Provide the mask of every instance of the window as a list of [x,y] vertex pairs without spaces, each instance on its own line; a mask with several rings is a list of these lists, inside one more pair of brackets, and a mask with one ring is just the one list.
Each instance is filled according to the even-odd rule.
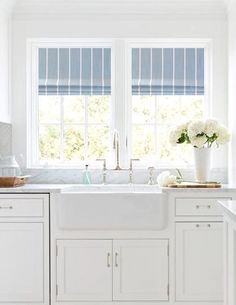
[[111,48],[105,47],[40,47],[37,49],[38,65],[38,76],[35,103],[36,110],[35,113],[36,126],[35,131],[36,163],[46,165],[64,165],[80,163],[81,161],[94,160],[98,158],[108,158],[110,147],[111,119]]
[[168,47],[164,48],[159,47],[149,48],[132,48],[132,122],[132,157],[141,159],[156,159],[159,164],[169,164],[172,162],[184,162],[191,163],[192,155],[192,150],[190,146],[181,145],[173,148],[169,143],[169,132],[174,125],[195,119],[201,119],[204,114],[204,48],[172,48]]
[[194,119],[199,119],[207,114],[210,99],[209,92],[209,52],[208,41],[195,42],[191,41],[164,42],[143,40],[139,41],[129,40],[75,40],[49,39],[48,41],[34,40],[30,41],[29,46],[31,57],[29,79],[30,96],[28,104],[30,109],[28,124],[28,167],[54,166],[75,166],[88,161],[92,162],[99,158],[104,158],[113,162],[115,157],[112,144],[114,128],[118,130],[120,137],[120,153],[123,167],[127,167],[130,158],[137,158],[144,162],[151,160],[157,162],[159,166],[180,166],[192,163],[191,147],[183,145],[174,148],[169,145],[169,131],[175,124]]

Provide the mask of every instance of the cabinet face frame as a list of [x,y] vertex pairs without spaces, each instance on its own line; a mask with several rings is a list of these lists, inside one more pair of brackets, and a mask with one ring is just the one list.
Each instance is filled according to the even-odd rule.
[[[180,222],[176,223],[176,301],[180,301],[205,302],[221,302],[223,301],[223,222],[198,222]],[[215,253],[219,255],[222,265],[220,265],[218,261],[213,262],[215,258],[212,254],[212,261],[215,266],[214,270],[219,267],[218,273],[221,273],[222,275],[218,274],[217,278],[222,278],[222,293],[217,289],[209,293],[202,293],[197,294],[195,290],[187,292],[186,284],[192,279],[185,279],[185,269],[190,275],[191,271],[186,269],[191,266],[187,266],[188,262],[187,262],[185,249],[189,249],[189,246],[186,245],[187,233],[192,233],[194,239],[194,233],[196,232],[200,234],[204,237],[204,233],[210,230],[215,230],[211,232],[216,234],[216,231],[222,232],[222,240],[215,246],[220,246],[219,252],[222,251],[222,255],[216,251]],[[196,261],[191,265],[202,267],[199,264],[204,262],[203,255],[202,258],[198,252],[199,257],[199,261],[197,255],[195,256]],[[197,280],[201,283],[204,281],[204,275]],[[209,267],[206,262],[205,270]],[[197,279],[193,277],[192,281],[194,282]],[[198,248],[202,246],[199,243]],[[214,240],[218,242],[217,238]],[[210,248],[212,246],[209,242]],[[219,282],[217,286],[220,286]],[[191,256],[188,258],[191,259]]]

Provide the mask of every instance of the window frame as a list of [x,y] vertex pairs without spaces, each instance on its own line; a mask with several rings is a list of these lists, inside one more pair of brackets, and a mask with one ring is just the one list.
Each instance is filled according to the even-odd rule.
[[[114,49],[112,46],[113,43],[111,39],[60,39],[29,39],[27,42],[27,106],[27,140],[27,150],[26,162],[27,168],[82,168],[88,160],[76,162],[72,161],[58,162],[39,161],[39,154],[38,146],[39,136],[39,117],[38,112],[39,106],[37,90],[38,86],[38,48],[71,48],[75,47],[80,48],[89,47],[87,48],[102,47],[111,47],[111,57],[113,58]],[[111,105],[110,122],[111,132],[114,128],[113,124],[114,120],[114,95],[111,91]],[[112,60],[111,65],[111,86],[113,89],[113,73],[114,69]],[[97,167],[97,162],[91,160],[90,164],[93,167]],[[111,149],[111,143],[110,145],[110,151]]]
[[[132,48],[204,48],[204,85],[205,89],[204,96],[204,117],[210,117],[212,113],[212,65],[211,61],[212,57],[212,39],[130,39],[126,41],[127,66],[129,67],[127,77],[127,93],[126,97],[127,105],[127,125],[128,127],[126,136],[128,140],[128,144],[127,149],[129,158],[132,158],[132,94]],[[158,168],[174,168],[178,167],[183,168],[190,167],[184,162],[180,162],[174,161],[172,162],[155,162]],[[138,163],[141,168],[145,168],[150,165],[153,160],[147,161],[140,160],[142,161]]]
[[[60,38],[37,38],[35,39],[28,39],[27,44],[27,105],[26,109],[27,113],[26,138],[26,164],[27,168],[80,168],[84,167],[85,161],[47,164],[44,162],[39,162],[37,146],[39,136],[37,131],[39,125],[36,119],[38,116],[37,110],[38,108],[37,104],[38,98],[37,92],[38,80],[38,48],[58,47],[111,47],[111,65],[112,69],[111,74],[111,85],[112,89],[111,96],[111,120],[110,127],[118,131],[120,136],[120,160],[123,168],[129,167],[129,161],[132,157],[132,152],[131,148],[132,142],[132,102],[131,71],[132,67],[131,62],[131,51],[133,47],[159,47],[163,48],[167,47],[172,48],[180,47],[185,48],[192,47],[194,48],[199,47],[205,49],[205,79],[204,110],[205,116],[211,116],[212,110],[212,39],[188,39],[184,38],[172,39],[154,39],[144,38],[132,39],[128,38],[112,39],[84,39],[72,38],[68,39]],[[158,168],[174,167],[178,166],[183,167],[189,167],[185,164],[177,164],[177,162],[159,163],[155,162]],[[148,167],[153,160],[149,162],[145,161],[137,162],[137,167],[142,168]],[[90,166],[94,168],[99,168],[102,166],[97,162],[90,162]],[[108,159],[108,165],[113,165],[113,155]],[[110,151],[112,151],[112,139],[110,140]]]

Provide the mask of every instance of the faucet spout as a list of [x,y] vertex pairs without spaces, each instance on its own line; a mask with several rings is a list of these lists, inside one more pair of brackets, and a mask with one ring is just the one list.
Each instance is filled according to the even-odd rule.
[[122,170],[122,168],[120,166],[120,143],[119,134],[117,130],[115,128],[113,138],[113,149],[115,150],[116,160],[116,166],[114,170]]

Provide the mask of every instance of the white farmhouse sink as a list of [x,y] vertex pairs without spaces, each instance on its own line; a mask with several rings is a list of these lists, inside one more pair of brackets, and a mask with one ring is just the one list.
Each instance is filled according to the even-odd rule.
[[99,192],[99,193],[103,192],[108,193],[138,193],[147,193],[145,192],[152,193],[161,193],[160,187],[159,189],[157,185],[131,184],[104,184],[106,185],[100,184],[84,185],[80,184],[82,185],[75,185],[64,187],[61,192],[64,193],[95,193]]
[[92,185],[88,186],[80,185],[70,187],[65,187],[61,193],[57,194],[57,215],[58,225],[60,229],[79,230],[85,229],[90,230],[160,230],[165,228],[167,220],[167,206],[166,195],[162,193],[157,186],[131,185]]

